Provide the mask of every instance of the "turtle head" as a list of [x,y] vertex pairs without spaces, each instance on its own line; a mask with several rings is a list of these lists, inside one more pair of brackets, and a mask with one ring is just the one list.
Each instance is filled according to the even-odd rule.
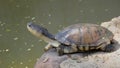
[[47,29],[46,29],[43,27],[39,25],[34,24],[34,23],[31,22],[27,24],[27,27],[30,32],[34,35],[38,37],[47,36],[48,32]]
[[39,25],[34,24],[34,23],[31,22],[27,24],[27,27],[30,32],[34,35],[42,39],[46,42],[52,44],[52,46],[57,47],[61,44],[56,40],[55,39],[54,35],[53,35],[50,33],[49,33],[47,29]]

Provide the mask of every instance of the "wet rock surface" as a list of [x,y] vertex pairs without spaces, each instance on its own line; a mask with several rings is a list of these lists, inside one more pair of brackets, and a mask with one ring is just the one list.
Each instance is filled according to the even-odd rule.
[[52,49],[44,53],[37,62],[34,68],[120,68],[120,44],[119,46],[120,42],[120,16],[115,18],[114,17],[111,21],[105,22],[104,22],[100,25],[108,29],[112,32],[113,32],[114,36],[114,40],[116,41],[115,44],[113,44],[115,47],[115,51],[111,52],[97,52],[91,53],[93,52],[87,53],[81,53],[69,54],[61,56],[58,56],[58,55],[55,50],[56,49]]

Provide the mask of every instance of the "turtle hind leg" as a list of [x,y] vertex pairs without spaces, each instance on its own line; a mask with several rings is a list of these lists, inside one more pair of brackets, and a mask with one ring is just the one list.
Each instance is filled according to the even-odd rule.
[[99,49],[105,52],[109,52],[113,51],[115,47],[114,48],[114,44],[112,44],[112,42],[108,39],[110,38],[104,38],[100,39],[97,43],[99,45],[95,48],[98,49]]
[[115,48],[113,44],[106,44],[104,43],[100,45],[99,49],[105,52],[111,52],[115,50]]
[[115,48],[113,44],[109,44],[103,48],[103,51],[106,52],[111,52],[115,50]]

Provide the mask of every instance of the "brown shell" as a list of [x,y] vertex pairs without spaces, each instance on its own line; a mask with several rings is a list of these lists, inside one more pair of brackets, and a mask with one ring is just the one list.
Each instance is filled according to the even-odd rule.
[[[103,37],[111,40],[113,37],[113,35],[110,31],[103,27],[95,24],[74,24],[76,25],[72,25],[68,27],[67,27],[56,35],[55,38],[55,39],[64,44],[69,45],[75,44],[76,45],[89,45],[87,44],[91,45],[89,44],[95,44],[98,40],[103,38]],[[94,45],[92,46],[96,46],[98,45]]]

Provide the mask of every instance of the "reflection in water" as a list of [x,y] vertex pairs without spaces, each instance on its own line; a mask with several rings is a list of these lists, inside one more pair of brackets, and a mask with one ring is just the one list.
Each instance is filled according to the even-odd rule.
[[37,60],[43,52],[43,48],[48,44],[44,42],[40,39],[35,37],[29,33],[26,27],[27,22],[32,21],[36,22],[36,23],[41,25],[45,27],[50,31],[55,34],[63,28],[69,25],[82,22],[89,23],[99,23],[105,21],[107,21],[114,17],[119,16],[120,8],[119,9],[120,3],[119,5],[120,1],[118,0],[91,0],[93,1],[87,0],[63,0],[0,0],[0,68],[33,68],[34,65]]

